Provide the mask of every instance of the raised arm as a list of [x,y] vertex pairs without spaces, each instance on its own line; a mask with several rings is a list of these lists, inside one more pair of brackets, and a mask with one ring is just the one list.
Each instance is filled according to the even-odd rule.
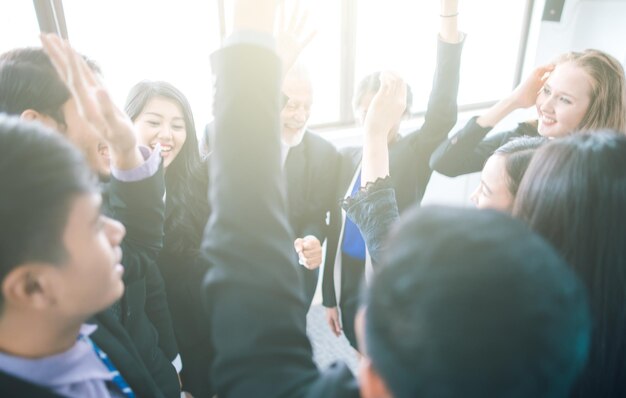
[[[211,157],[209,198],[213,210],[207,225],[202,252],[212,266],[206,276],[204,289],[210,316],[211,336],[215,352],[212,373],[217,395],[225,397],[331,396],[312,360],[312,350],[305,331],[306,306],[300,291],[300,285],[293,261],[291,234],[286,216],[285,185],[280,163],[279,126],[280,60],[271,49],[241,42],[223,48],[211,57],[216,77],[214,150]],[[241,0],[236,3],[235,35],[243,29],[256,31],[269,36],[273,20],[274,0]],[[340,374],[347,380],[351,380],[347,371],[344,367]],[[357,396],[355,389],[352,393],[340,392],[346,396]]]
[[465,35],[458,30],[458,0],[440,0],[440,13],[437,17],[440,21],[440,27],[438,39],[436,67],[423,125],[420,129],[410,137],[410,142],[414,149],[419,155],[420,159],[424,157],[429,158],[433,151],[445,138],[456,122],[458,113],[457,100],[459,81],[461,57]]
[[544,65],[534,70],[532,74],[509,95],[491,107],[482,115],[469,121],[463,129],[459,130],[456,134],[440,144],[431,157],[430,165],[433,170],[451,177],[474,172],[480,171],[486,160],[497,148],[511,137],[528,133],[526,126],[520,125],[521,131],[504,132],[485,139],[485,137],[495,125],[515,110],[526,108],[534,105],[538,93],[543,85],[548,73],[553,70],[554,65]]
[[346,200],[344,204],[348,216],[359,227],[371,257],[374,270],[378,268],[381,254],[384,250],[387,233],[391,225],[399,216],[394,191],[388,183],[389,169],[389,154],[387,142],[388,133],[393,127],[395,122],[405,112],[407,90],[406,85],[400,78],[389,72],[382,72],[380,78],[381,82],[380,87],[372,101],[366,117],[362,164],[362,189],[353,197]]

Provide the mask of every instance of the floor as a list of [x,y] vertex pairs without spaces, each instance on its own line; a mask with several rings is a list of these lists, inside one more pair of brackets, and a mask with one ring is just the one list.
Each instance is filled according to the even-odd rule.
[[320,304],[313,304],[310,309],[307,315],[307,331],[313,347],[314,360],[320,369],[324,369],[334,362],[339,361],[344,361],[356,376],[358,365],[358,356],[357,351],[352,348],[343,334],[337,337],[331,332],[325,318],[325,308]]

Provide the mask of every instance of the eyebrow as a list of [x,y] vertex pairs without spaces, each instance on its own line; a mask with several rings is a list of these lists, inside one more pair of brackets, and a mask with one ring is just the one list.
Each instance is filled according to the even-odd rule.
[[[164,116],[158,113],[154,112],[144,112],[145,115],[150,115],[155,116],[160,118],[164,118]],[[180,120],[184,122],[184,117],[175,116],[172,120]]]

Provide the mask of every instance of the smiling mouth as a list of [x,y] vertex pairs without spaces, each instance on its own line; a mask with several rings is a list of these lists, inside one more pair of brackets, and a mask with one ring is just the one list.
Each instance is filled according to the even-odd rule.
[[162,155],[170,152],[175,148],[171,145],[165,144],[154,144],[150,146],[153,150],[158,146],[156,145],[160,145]]
[[286,124],[285,127],[292,130],[300,130],[304,128],[304,125],[296,125]]

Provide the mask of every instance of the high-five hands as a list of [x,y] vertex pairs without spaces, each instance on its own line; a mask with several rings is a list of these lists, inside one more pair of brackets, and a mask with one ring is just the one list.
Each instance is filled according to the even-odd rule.
[[285,74],[294,64],[304,48],[310,43],[315,36],[317,32],[313,31],[305,34],[305,29],[308,18],[308,11],[300,12],[300,1],[297,0],[292,11],[288,23],[285,19],[286,7],[284,1],[279,8],[279,20],[276,29],[276,38],[277,50],[281,58],[283,66],[283,74]]
[[380,88],[373,98],[368,110],[364,123],[366,134],[387,137],[388,133],[400,120],[406,109],[407,86],[405,82],[398,76],[392,72],[385,71],[380,73]]
[[57,72],[71,93],[79,117],[74,122],[82,125],[78,128],[72,129],[82,134],[99,136],[109,147],[112,163],[117,169],[126,170],[134,168],[143,163],[143,158],[137,146],[137,139],[133,124],[127,115],[114,104],[109,94],[94,73],[89,67],[82,56],[75,52],[66,41],[54,34],[43,34],[41,38],[42,44]]

